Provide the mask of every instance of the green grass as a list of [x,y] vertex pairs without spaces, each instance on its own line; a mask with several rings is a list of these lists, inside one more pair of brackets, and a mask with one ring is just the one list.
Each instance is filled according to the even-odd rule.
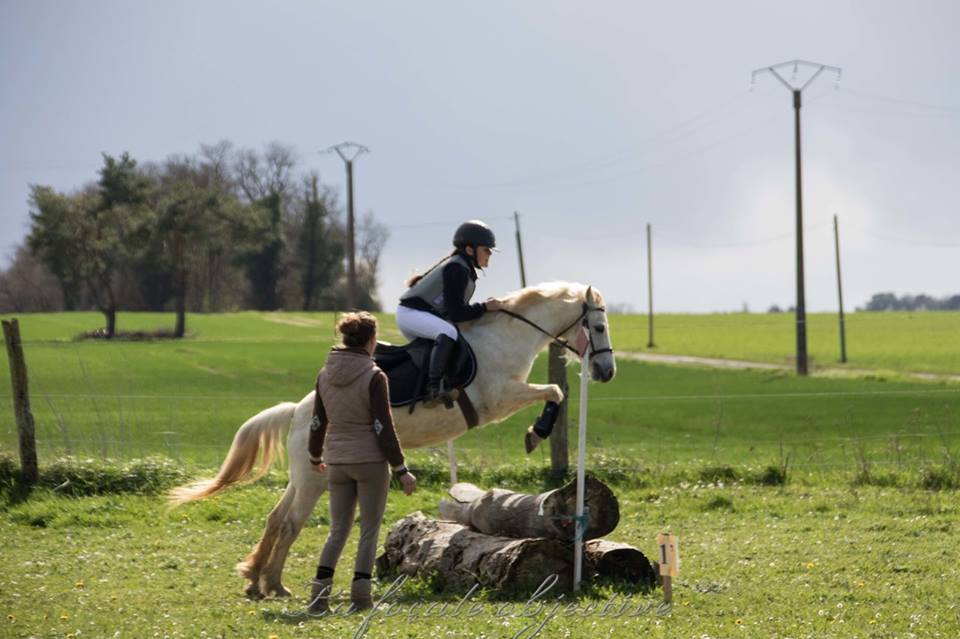
[[[652,553],[655,533],[668,529],[680,536],[683,561],[671,616],[646,612],[631,618],[552,618],[538,637],[575,637],[847,637],[956,636],[960,580],[954,556],[959,513],[960,384],[912,381],[896,371],[919,370],[957,373],[957,313],[851,315],[851,366],[892,370],[867,376],[798,378],[787,372],[727,371],[621,361],[613,383],[591,386],[588,467],[612,481],[624,514],[612,537]],[[188,317],[189,340],[143,342],[73,341],[73,336],[102,324],[98,313],[20,316],[46,485],[22,501],[7,490],[0,502],[0,637],[55,636],[286,637],[351,636],[361,622],[357,618],[320,621],[291,617],[302,601],[248,602],[231,567],[254,545],[285,481],[280,470],[258,485],[236,489],[210,501],[168,512],[157,495],[108,494],[77,498],[49,491],[64,477],[73,477],[79,495],[142,486],[150,494],[186,472],[205,473],[220,462],[240,422],[264,407],[305,395],[332,341],[333,315],[246,313]],[[782,362],[793,346],[790,316],[713,315],[661,317],[656,351]],[[533,407],[500,424],[470,432],[455,443],[465,477],[486,484],[542,491],[549,455],[546,445],[529,457],[522,452],[522,433],[538,411]],[[497,617],[496,593],[481,594],[482,614],[476,618],[406,620],[416,602],[456,601],[458,593],[438,593],[421,581],[404,586],[404,616],[371,624],[369,637],[512,637],[530,620]],[[435,514],[445,470],[446,450],[414,451],[411,465],[428,481],[412,499],[392,492],[386,525],[416,509]],[[326,509],[317,508],[288,561],[287,585],[302,597],[326,531]],[[614,316],[611,331],[617,350],[645,350],[646,318]],[[633,609],[656,606],[660,592],[640,593],[609,584],[589,587],[578,602],[602,604],[612,595],[630,599]],[[830,359],[829,317],[811,317],[811,351],[819,364]],[[8,393],[0,395],[0,453],[16,452],[16,433]],[[120,330],[148,330],[172,325],[172,315],[124,314],[119,317]],[[176,462],[128,461],[103,472],[100,462],[55,461],[64,453],[127,460],[161,454]],[[346,585],[353,545],[338,571],[338,586]],[[400,341],[390,316],[382,318],[385,338]],[[571,369],[571,416],[577,415],[575,367]],[[545,379],[545,360],[535,364],[533,379]],[[0,365],[0,385],[9,389],[9,371]]]
[[[680,484],[641,488],[616,487],[624,516],[611,538],[629,543],[652,555],[656,532],[669,529],[681,538],[681,574],[674,586],[674,609],[669,616],[655,614],[661,592],[644,593],[614,584],[590,586],[575,600],[581,609],[595,605],[593,616],[546,618],[558,601],[548,592],[545,609],[532,619],[547,622],[540,637],[907,637],[956,636],[960,572],[954,558],[960,506],[955,493],[825,484],[790,486],[784,489],[731,485]],[[291,552],[285,580],[296,596],[293,600],[247,601],[232,567],[253,545],[279,492],[270,484],[237,489],[209,501],[167,513],[158,497],[119,495],[72,499],[43,492],[0,511],[0,561],[8,568],[0,573],[0,637],[92,637],[286,637],[351,636],[361,624],[359,617],[313,620],[298,617],[326,530],[326,508],[317,508]],[[413,582],[401,589],[397,618],[373,620],[368,637],[511,637],[532,620],[521,616],[523,598],[504,601],[489,591],[472,598],[482,606],[473,618],[408,619],[432,602],[456,602],[464,593],[433,591],[427,583]],[[435,516],[440,489],[425,489],[408,498],[392,491],[385,520],[390,523],[417,508]],[[337,588],[347,587],[356,539],[354,531],[336,577]],[[602,618],[596,611],[612,597],[640,615]],[[497,616],[501,606],[512,601],[514,616]]]
[[[279,401],[298,400],[307,393],[332,341],[332,314],[239,314],[190,317],[191,338],[183,341],[118,342],[74,341],[69,337],[98,322],[98,314],[27,315],[21,318],[40,452],[48,458],[66,453],[130,459],[160,453],[181,461],[206,466],[218,465],[240,423],[256,412]],[[876,469],[909,467],[951,458],[960,451],[960,385],[906,380],[895,375],[840,378],[799,378],[788,372],[731,371],[646,364],[620,359],[617,379],[608,385],[591,384],[589,451],[631,459],[634,466],[656,468],[684,462],[768,465],[789,454],[791,467],[808,471],[870,464]],[[528,457],[522,453],[522,433],[539,411],[531,407],[501,424],[472,431],[456,441],[463,465],[510,464],[535,469],[549,463],[548,446]],[[8,394],[0,395],[0,448],[14,451],[17,437]],[[120,317],[121,327],[154,328],[170,318],[166,315],[126,314]],[[570,368],[571,416],[577,415],[578,386],[574,368]],[[445,449],[415,453],[415,459],[445,458]],[[546,379],[543,357],[535,364],[532,379]],[[388,316],[382,330],[387,339],[398,339]],[[622,348],[616,325],[630,318],[615,317],[614,344]],[[7,367],[0,367],[0,386],[9,384]]]

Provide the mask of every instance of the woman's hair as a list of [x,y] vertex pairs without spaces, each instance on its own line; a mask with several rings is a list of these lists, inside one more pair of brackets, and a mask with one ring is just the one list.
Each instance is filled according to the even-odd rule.
[[444,257],[422,274],[414,274],[406,280],[406,285],[408,288],[414,286],[418,282],[426,275],[437,267],[445,260],[463,250],[458,247],[448,255]]
[[337,330],[342,336],[342,341],[345,346],[352,347],[362,347],[366,345],[377,331],[377,321],[375,317],[366,311],[350,313],[345,313],[337,323]]

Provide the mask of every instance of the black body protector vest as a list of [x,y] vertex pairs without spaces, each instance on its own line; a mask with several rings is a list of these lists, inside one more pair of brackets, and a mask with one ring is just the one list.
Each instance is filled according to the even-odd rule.
[[[447,316],[445,301],[443,295],[443,270],[449,263],[455,263],[466,269],[468,273],[472,273],[472,268],[465,257],[457,253],[447,258],[435,267],[429,271],[400,297],[401,301],[414,298],[418,298],[427,303],[436,315],[443,317]],[[468,277],[464,295],[463,304],[468,304],[475,290],[476,284],[472,277]]]

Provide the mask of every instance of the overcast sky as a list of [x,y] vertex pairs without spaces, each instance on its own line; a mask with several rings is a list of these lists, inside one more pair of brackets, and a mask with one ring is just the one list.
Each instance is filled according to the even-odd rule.
[[392,229],[382,262],[380,297],[391,310],[409,272],[429,266],[448,250],[452,230],[463,219],[479,217],[493,225],[502,248],[478,286],[478,298],[501,294],[519,286],[511,213],[520,211],[528,282],[564,279],[592,283],[611,301],[646,311],[645,223],[653,225],[655,307],[676,311],[760,310],[794,304],[794,180],[793,113],[790,92],[768,73],[750,90],[751,70],[798,58],[843,68],[841,81],[825,71],[804,92],[803,156],[808,309],[831,310],[836,306],[832,216],[838,214],[847,306],[863,304],[874,292],[960,294],[960,63],[960,1],[713,2],[409,1],[359,2],[120,2],[0,0],[0,236],[6,260],[28,230],[27,185],[40,182],[67,191],[95,178],[101,151],[154,161],[223,139],[257,149],[274,140],[296,147],[303,170],[316,169],[324,182],[343,188],[343,163],[318,151],[343,140],[359,141],[372,151],[356,161],[356,203]]

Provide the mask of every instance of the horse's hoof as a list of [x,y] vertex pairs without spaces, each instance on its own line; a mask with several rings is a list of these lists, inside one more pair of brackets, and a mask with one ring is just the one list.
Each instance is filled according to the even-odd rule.
[[292,592],[286,588],[282,585],[278,585],[270,589],[275,598],[286,598],[292,596]]
[[264,598],[264,596],[261,592],[256,584],[252,583],[246,587],[245,592],[247,597],[252,600],[259,600]]
[[525,434],[524,442],[526,453],[529,454],[536,449],[539,444],[544,439],[535,434],[531,425]]

